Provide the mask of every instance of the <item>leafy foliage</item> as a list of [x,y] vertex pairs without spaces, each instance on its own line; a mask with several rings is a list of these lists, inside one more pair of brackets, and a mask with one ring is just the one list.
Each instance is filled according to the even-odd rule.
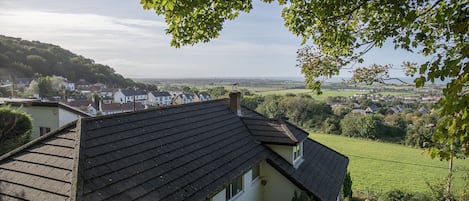
[[31,117],[20,109],[12,109],[8,106],[2,106],[0,109],[0,155],[10,151],[19,146],[29,141],[30,141],[30,135],[32,127],[32,122]]
[[211,97],[215,98],[219,98],[223,96],[228,92],[223,86],[218,86],[220,87],[216,87],[210,88],[206,91],[211,95]]
[[350,113],[346,115],[345,114],[344,119],[342,119],[340,123],[342,130],[342,134],[346,136],[373,139],[378,139],[382,134],[383,122],[382,118],[376,115],[364,115],[357,113]]
[[[352,182],[353,184],[350,174],[350,172],[347,172],[345,176],[345,178],[343,184],[342,191],[342,195],[344,199],[345,200],[352,201],[353,194],[352,187]],[[345,199],[346,198],[348,199]]]
[[93,83],[99,82],[104,83],[111,87],[129,87],[135,85],[134,81],[125,78],[121,75],[115,72],[111,67],[101,64],[97,64],[92,60],[75,54],[58,46],[34,41],[21,40],[20,38],[16,38],[0,35],[0,74],[5,75],[9,75],[17,77],[34,77],[36,73],[45,76],[49,76],[58,75],[66,78],[70,81],[75,82],[82,78]]

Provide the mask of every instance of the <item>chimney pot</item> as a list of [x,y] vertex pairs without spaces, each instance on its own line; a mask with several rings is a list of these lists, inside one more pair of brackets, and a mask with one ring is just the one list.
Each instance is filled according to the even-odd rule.
[[230,91],[229,98],[230,104],[230,108],[234,113],[235,111],[238,116],[242,116],[241,111],[241,107],[240,103],[241,99],[241,93],[238,91],[232,91],[231,93]]

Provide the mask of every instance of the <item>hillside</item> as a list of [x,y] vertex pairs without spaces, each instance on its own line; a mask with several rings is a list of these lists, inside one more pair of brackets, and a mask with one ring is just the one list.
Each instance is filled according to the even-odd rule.
[[133,80],[124,78],[123,76],[115,72],[114,69],[106,65],[96,64],[93,60],[73,53],[58,46],[37,41],[29,41],[11,37],[0,35],[0,76],[33,77],[37,73],[44,76],[58,75],[66,78],[71,81],[75,82],[80,79],[84,79],[92,83],[100,82],[112,87],[128,87],[136,84]]

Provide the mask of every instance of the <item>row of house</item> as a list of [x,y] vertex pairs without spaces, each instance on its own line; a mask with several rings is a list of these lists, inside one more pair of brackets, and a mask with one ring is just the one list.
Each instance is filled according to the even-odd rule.
[[176,94],[171,95],[171,93],[164,91],[154,91],[148,92],[144,90],[139,90],[127,89],[123,90],[118,88],[118,91],[114,93],[114,103],[121,103],[138,102],[142,103],[146,105],[157,106],[167,106],[173,104],[177,105],[211,100],[210,94],[204,92],[197,94],[182,93]]
[[349,161],[347,157],[309,138],[307,132],[286,121],[271,119],[240,105],[241,96],[239,92],[232,92],[229,99],[206,101],[97,117],[84,117],[58,128],[19,148],[0,157],[0,200],[150,200],[173,201],[278,201],[292,200],[295,194],[303,192],[311,198],[320,201],[341,201],[341,190]]

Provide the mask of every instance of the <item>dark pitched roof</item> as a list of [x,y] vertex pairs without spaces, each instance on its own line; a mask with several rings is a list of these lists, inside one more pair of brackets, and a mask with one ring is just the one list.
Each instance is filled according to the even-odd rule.
[[94,107],[95,107],[95,105],[93,101],[89,100],[73,100],[75,101],[71,101],[67,103],[66,104],[73,107],[79,107],[86,106],[86,107],[90,105]]
[[259,141],[263,143],[272,144],[277,144],[294,145],[302,141],[307,138],[308,134],[286,122],[281,122],[277,120],[270,119],[264,118],[252,118],[246,117],[242,119],[253,136]]
[[338,195],[337,189],[340,190],[345,177],[347,166],[349,161],[347,157],[315,141],[311,139],[306,139],[304,142],[304,160],[300,166],[296,169],[283,158],[276,154],[271,154],[266,161],[288,178],[295,184],[308,192],[312,192],[313,195],[320,200],[336,200]]
[[74,162],[76,158],[74,149],[77,129],[76,131],[75,122],[67,125],[60,130],[57,130],[39,138],[7,154],[0,157],[0,201],[4,198],[34,200],[67,200],[71,198],[72,180],[72,173]]
[[233,178],[247,170],[257,161],[269,153],[267,149],[258,145],[250,135],[241,121],[226,106],[225,101],[217,101],[206,104],[190,104],[183,107],[173,107],[163,110],[154,110],[137,114],[133,113],[106,118],[88,119],[83,121],[84,127],[82,131],[83,139],[82,143],[84,159],[82,166],[84,183],[83,200],[114,200],[118,199],[129,200],[141,199],[148,200],[202,200],[206,198],[207,193],[215,191],[217,187],[226,183],[227,174]]
[[147,92],[144,90],[139,90],[127,89],[125,90],[121,90],[122,93],[126,96],[142,95],[147,95]]
[[193,94],[192,94],[182,93],[184,94],[180,94],[176,97],[186,98],[189,99],[193,99],[193,97],[194,99]]
[[199,97],[200,98],[209,99],[210,97],[210,95],[208,93],[204,92],[197,94]]
[[167,96],[171,96],[171,94],[169,92],[165,91],[151,91],[153,92],[149,92],[155,97],[160,97]]
[[[296,170],[280,156],[256,141],[244,120],[234,114],[229,108],[226,100],[216,100],[142,111],[80,119],[76,127],[69,125],[16,150],[0,158],[0,185],[5,185],[0,190],[0,198],[12,196],[35,200],[62,200],[76,197],[81,200],[203,200],[236,177],[242,174],[261,160],[265,160],[299,187],[323,200],[333,200],[332,195],[340,191],[340,185],[344,177],[348,159],[320,144],[307,139],[304,144],[305,160]],[[295,138],[300,139],[304,134],[295,134],[296,127],[283,123]],[[272,128],[277,129],[275,122]]]
[[135,105],[135,110],[144,110],[145,108],[145,107],[142,103],[138,102],[129,102],[127,103],[119,103],[101,104],[101,106],[102,112],[106,112],[123,111],[133,111]]

